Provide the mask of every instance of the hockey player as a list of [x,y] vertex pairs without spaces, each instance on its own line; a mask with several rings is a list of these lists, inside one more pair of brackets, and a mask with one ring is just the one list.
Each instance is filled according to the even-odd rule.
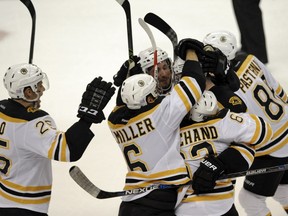
[[[213,52],[208,51],[204,51],[207,47],[211,48],[211,46],[204,46],[203,54],[203,58],[200,60],[202,64],[202,68],[204,73],[206,77],[206,90],[212,91],[216,97],[218,101],[218,106],[221,108],[229,108],[231,111],[240,113],[241,112],[246,112],[247,108],[244,102],[238,95],[233,92],[237,91],[240,87],[240,83],[239,79],[235,73],[230,67],[226,56],[218,49],[213,48]],[[181,71],[183,67],[183,60],[178,57],[173,63],[173,71],[175,75],[175,81],[177,84],[178,77],[181,76]],[[211,70],[211,66],[209,65],[213,65],[217,63],[217,71],[215,68],[212,74]],[[219,57],[217,61],[211,58],[215,56]]]
[[[162,50],[161,48],[157,47],[157,64],[154,61],[154,52],[153,48],[149,48],[144,50],[140,52],[138,56],[133,56],[132,59],[125,61],[118,72],[113,76],[115,86],[120,86],[124,79],[136,73],[145,73],[150,75],[154,77],[157,82],[157,88],[161,95],[165,95],[170,92],[174,84],[174,74],[172,68],[172,61],[169,57],[166,51]],[[134,69],[128,71],[132,74],[127,74],[129,67]],[[155,63],[157,66],[155,69]]]
[[[205,88],[205,77],[199,64],[197,54],[198,50],[203,49],[203,43],[192,39],[184,39],[179,42],[177,49],[181,57],[186,60],[183,70],[182,77],[179,83],[173,87],[171,93],[166,96],[159,96],[159,92],[157,92],[157,83],[153,77],[147,74],[138,74],[128,77],[123,83],[119,91],[124,104],[117,101],[117,105],[108,118],[109,127],[122,152],[127,164],[128,171],[126,175],[125,189],[135,189],[149,186],[153,184],[172,184],[177,185],[185,183],[189,180],[184,161],[180,154],[180,132],[179,125],[183,118],[200,98],[202,93]],[[119,211],[119,216],[148,216],[152,215],[165,216],[175,216],[174,209],[177,198],[177,193],[176,189],[169,189],[165,190],[155,190],[136,195],[124,196]]]
[[55,123],[51,116],[46,112],[40,109],[40,103],[43,92],[49,88],[49,83],[46,75],[37,65],[24,63],[10,66],[4,76],[4,85],[10,95],[10,99],[0,101],[0,197],[0,216],[42,216],[47,215],[49,204],[51,198],[52,180],[51,160],[67,162],[77,161],[81,157],[89,143],[94,136],[93,132],[89,129],[92,123],[101,123],[105,118],[102,111],[113,95],[115,90],[111,83],[107,83],[100,77],[95,78],[92,82],[88,84],[79,107],[77,116],[81,119],[74,124],[65,132],[59,131],[56,127]]
[[171,66],[172,66],[172,61],[169,57],[166,51],[162,50],[161,48],[157,47],[157,67],[155,70],[154,63],[154,52],[153,48],[149,48],[140,52],[139,54],[140,60],[139,62],[141,65],[143,72],[148,74],[154,77],[158,83],[158,87],[161,94],[166,94],[170,92],[173,86],[174,76]]
[[189,115],[185,118],[181,124],[181,153],[184,158],[192,180],[192,186],[185,186],[179,193],[178,199],[182,202],[176,207],[176,216],[188,216],[192,215],[199,216],[207,215],[212,216],[218,216],[222,215],[237,216],[238,213],[234,205],[234,185],[230,179],[216,181],[222,173],[233,173],[248,170],[254,159],[255,149],[260,148],[272,137],[272,130],[270,125],[266,123],[258,116],[244,113],[237,114],[232,112],[228,109],[223,109],[219,112],[216,96],[210,91],[204,91],[203,95],[192,109]]
[[[266,66],[253,55],[246,55],[234,56],[237,48],[235,36],[231,33],[226,31],[219,32],[212,32],[205,37],[204,42],[220,49],[231,61],[232,66],[240,81],[240,88],[236,93],[245,103],[247,107],[247,112],[258,115],[271,124],[274,135],[267,146],[259,149],[256,153],[256,157],[250,169],[281,165],[288,163],[288,97],[284,90],[281,86],[268,70]],[[240,192],[239,199],[241,205],[249,216],[264,215],[271,214],[265,202],[267,197],[272,197],[282,205],[284,209],[288,212],[288,172],[279,172],[247,177],[245,178],[244,185]],[[229,44],[228,41],[235,41]]]

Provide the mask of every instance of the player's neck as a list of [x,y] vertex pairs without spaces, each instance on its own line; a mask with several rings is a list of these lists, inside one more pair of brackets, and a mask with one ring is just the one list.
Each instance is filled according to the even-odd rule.
[[14,101],[20,104],[26,108],[30,107],[34,107],[34,103],[33,102],[29,102],[22,99],[13,99]]

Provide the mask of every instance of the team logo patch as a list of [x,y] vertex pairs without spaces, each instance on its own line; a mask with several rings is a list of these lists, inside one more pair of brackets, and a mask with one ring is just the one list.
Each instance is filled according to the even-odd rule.
[[237,105],[242,104],[242,100],[238,97],[236,96],[232,96],[229,100],[229,104],[230,102],[233,106]]
[[138,83],[139,86],[142,87],[146,84],[145,83],[143,80],[139,80]]

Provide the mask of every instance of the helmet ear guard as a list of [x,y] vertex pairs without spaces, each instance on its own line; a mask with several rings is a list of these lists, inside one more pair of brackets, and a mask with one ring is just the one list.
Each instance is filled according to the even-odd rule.
[[211,116],[216,115],[219,110],[219,108],[217,104],[217,100],[213,92],[205,90],[202,95],[198,102],[194,105],[190,111],[190,119],[191,119],[196,122],[200,122],[204,120],[208,117]]
[[[38,83],[42,81],[42,85],[45,89],[45,90],[49,89],[49,83],[47,75],[43,72],[40,68],[33,64],[21,63],[23,64],[12,65],[14,66],[9,67],[4,76],[3,81],[4,85],[8,92],[10,97],[16,99],[23,99],[29,101],[25,96],[24,93],[24,89],[28,87],[30,87],[37,95],[38,87]],[[38,98],[34,100],[38,100]]]
[[235,58],[235,56],[237,49],[237,43],[236,38],[231,32],[227,31],[215,31],[206,35],[203,40],[204,45],[211,45],[216,48],[220,49],[227,58],[229,60],[231,60]]
[[148,96],[152,96],[156,99],[158,97],[157,84],[154,78],[151,76],[147,74],[138,74],[127,78],[123,83],[121,89],[121,95],[122,101],[126,104],[129,109],[139,109],[143,106],[147,105],[147,98]]
[[185,61],[179,57],[177,55],[177,57],[173,63],[172,70],[173,68],[174,78],[174,83],[177,84],[181,78],[182,76],[182,72]]

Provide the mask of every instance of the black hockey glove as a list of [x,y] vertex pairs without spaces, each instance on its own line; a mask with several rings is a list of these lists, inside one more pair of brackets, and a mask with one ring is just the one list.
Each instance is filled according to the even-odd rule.
[[201,59],[204,52],[203,47],[204,47],[203,43],[195,39],[187,38],[186,39],[182,39],[177,45],[175,48],[175,51],[176,55],[185,60],[186,58],[186,54],[188,49],[191,49],[195,51],[199,59]]
[[226,81],[230,89],[234,92],[238,91],[240,87],[240,82],[239,78],[236,73],[232,68],[230,68],[227,73],[226,77]]
[[92,82],[87,85],[86,90],[83,94],[82,97],[81,103],[78,110],[78,115],[76,116],[90,123],[101,123],[105,118],[103,111],[102,111],[109,101],[114,94],[115,92],[115,87],[112,87],[112,83],[110,82],[107,83],[106,81],[102,80],[102,77],[96,77]]
[[203,160],[200,164],[200,166],[193,175],[192,183],[192,187],[194,191],[194,193],[199,194],[199,193],[211,190],[215,187],[216,183],[216,181],[219,177],[224,171],[224,165],[218,158],[213,155],[209,155],[208,157]]
[[214,78],[217,83],[214,84],[225,84],[226,80],[226,75],[230,67],[226,56],[217,48],[215,48],[210,45],[206,45],[204,48],[205,52],[203,57],[200,61],[202,65],[203,72],[206,73],[212,73]]
[[143,73],[140,63],[137,63],[140,61],[140,57],[136,56],[133,56],[132,59],[126,60],[123,64],[118,72],[113,76],[114,84],[114,85],[118,87],[122,85],[123,81],[130,76],[137,74]]

